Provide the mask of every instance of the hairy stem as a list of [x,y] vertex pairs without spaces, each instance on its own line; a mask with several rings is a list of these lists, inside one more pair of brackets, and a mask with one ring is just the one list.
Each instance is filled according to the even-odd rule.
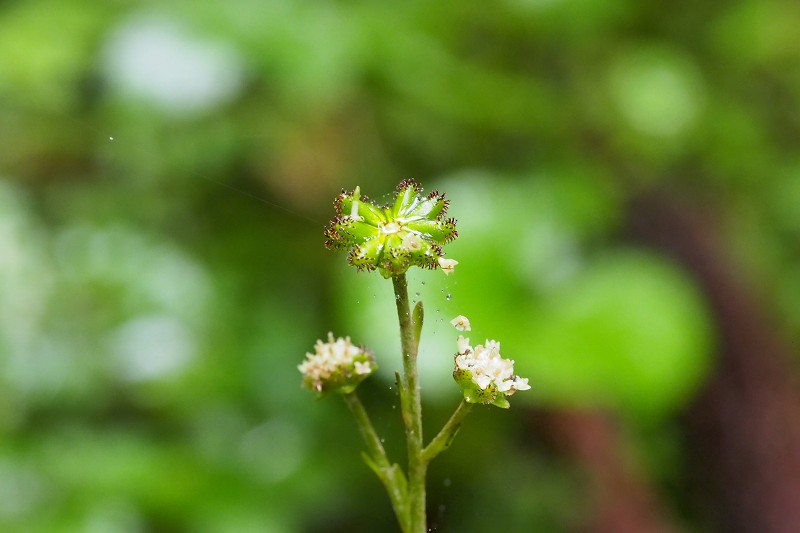
[[408,505],[406,483],[402,471],[398,465],[391,465],[381,441],[375,430],[363,405],[355,392],[342,395],[348,407],[354,416],[362,436],[369,452],[365,459],[367,463],[385,486],[402,531],[406,533],[410,533],[408,517]]
[[471,409],[472,405],[463,399],[456,410],[434,439],[422,450],[422,459],[427,464],[434,458],[449,447],[453,439],[460,428],[464,419]]
[[403,380],[403,418],[405,426],[408,456],[408,498],[410,533],[426,533],[426,492],[425,481],[427,464],[423,458],[423,444],[420,391],[417,366],[418,342],[410,308],[405,273],[392,277],[400,329],[404,371]]

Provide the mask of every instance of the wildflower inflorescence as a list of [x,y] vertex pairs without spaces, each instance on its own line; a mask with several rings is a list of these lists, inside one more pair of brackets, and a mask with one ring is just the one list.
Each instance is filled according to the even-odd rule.
[[386,278],[402,274],[413,265],[432,269],[440,266],[447,275],[452,272],[457,262],[443,257],[444,253],[441,247],[457,237],[456,222],[454,218],[445,218],[449,202],[436,190],[423,197],[421,187],[413,180],[404,180],[398,185],[394,203],[386,206],[375,205],[356,188],[351,192],[343,191],[334,201],[336,215],[325,232],[327,248],[349,250],[348,261],[360,270],[372,271],[376,269]]
[[[336,338],[329,332],[327,342],[317,341],[315,348],[298,367],[303,375],[303,385],[321,395],[331,391],[340,393],[354,416],[368,449],[363,458],[385,486],[402,531],[409,533],[423,533],[428,530],[426,520],[425,478],[429,462],[448,447],[474,403],[489,404],[509,408],[507,397],[519,390],[529,390],[528,380],[514,374],[514,361],[500,357],[500,343],[491,339],[473,348],[465,337],[459,336],[453,376],[463,391],[463,400],[436,436],[426,446],[422,437],[422,412],[417,359],[424,314],[421,300],[411,309],[405,272],[412,266],[441,270],[446,276],[453,273],[459,261],[444,257],[442,246],[457,237],[455,219],[445,217],[449,205],[443,194],[434,191],[424,196],[420,186],[412,180],[404,180],[398,185],[393,203],[382,206],[370,202],[357,187],[351,192],[343,191],[334,202],[336,215],[325,231],[327,248],[348,251],[348,262],[359,270],[378,270],[383,277],[392,279],[400,330],[403,373],[396,373],[408,453],[408,470],[390,461],[382,443],[355,391],[356,387],[377,369],[372,353],[352,343],[349,337]],[[460,332],[472,330],[467,316],[458,315],[449,322]]]
[[500,356],[500,343],[493,340],[486,340],[484,345],[471,346],[467,337],[459,336],[457,341],[458,352],[455,356],[455,364],[453,375],[456,381],[461,387],[466,401],[472,403],[493,404],[500,407],[507,408],[509,404],[506,398],[519,390],[526,390],[530,389],[527,378],[522,378],[514,374],[514,361]]
[[303,385],[321,394],[331,391],[342,393],[351,393],[359,383],[377,370],[377,366],[371,353],[362,347],[352,344],[350,337],[334,339],[333,334],[328,333],[328,342],[316,341],[314,354],[306,353],[306,360],[297,367],[303,375]]

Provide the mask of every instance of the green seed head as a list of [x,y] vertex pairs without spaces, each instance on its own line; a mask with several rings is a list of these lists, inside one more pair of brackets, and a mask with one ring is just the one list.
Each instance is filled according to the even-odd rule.
[[436,190],[424,196],[421,188],[414,180],[404,180],[398,186],[394,202],[384,206],[375,205],[365,196],[361,195],[359,187],[351,192],[343,191],[334,201],[336,215],[325,232],[327,248],[348,251],[348,261],[360,270],[372,271],[376,269],[386,278],[404,273],[410,267],[415,265],[425,268],[437,268],[444,256],[441,246],[457,238],[456,220],[445,218],[449,202]]

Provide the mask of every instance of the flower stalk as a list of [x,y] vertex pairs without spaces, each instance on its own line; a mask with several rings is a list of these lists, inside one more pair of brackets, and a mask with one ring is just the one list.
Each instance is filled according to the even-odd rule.
[[469,403],[463,399],[456,410],[434,439],[422,450],[422,460],[427,464],[433,459],[450,446],[461,426],[463,421],[471,409],[473,404]]
[[362,403],[354,391],[342,395],[349,409],[354,416],[363,439],[369,452],[362,455],[364,459],[383,484],[389,496],[394,511],[403,532],[409,532],[407,490],[407,484],[402,469],[396,464],[391,464],[380,439],[377,434]]
[[408,461],[408,487],[409,521],[412,532],[424,532],[426,528],[425,501],[426,492],[425,481],[427,465],[422,456],[423,444],[421,402],[417,362],[419,338],[415,333],[415,326],[410,308],[405,273],[392,277],[399,323],[404,370],[402,392],[403,417],[405,426]]

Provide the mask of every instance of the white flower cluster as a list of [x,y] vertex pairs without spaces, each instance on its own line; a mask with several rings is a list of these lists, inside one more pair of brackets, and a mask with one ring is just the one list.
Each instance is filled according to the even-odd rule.
[[361,347],[352,344],[350,337],[334,339],[333,334],[328,333],[328,342],[316,341],[314,354],[306,353],[306,360],[297,367],[304,376],[304,385],[319,393],[332,389],[343,393],[351,392],[358,383],[375,371],[377,367],[371,354]]
[[455,359],[456,369],[468,372],[471,377],[471,381],[481,389],[485,390],[491,386],[499,393],[509,396],[519,390],[529,390],[528,379],[514,375],[514,361],[500,356],[500,343],[493,340],[486,340],[485,345],[470,346],[469,339],[459,335],[457,342],[459,351]]

